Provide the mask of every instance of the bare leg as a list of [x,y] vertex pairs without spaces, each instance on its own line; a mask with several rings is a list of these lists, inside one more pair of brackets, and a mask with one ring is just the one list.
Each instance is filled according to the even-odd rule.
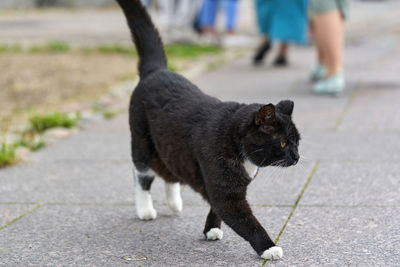
[[343,57],[344,35],[344,28],[342,16],[338,10],[335,10],[328,12],[317,15],[313,18],[313,26],[315,30],[315,37],[317,44],[318,54],[318,58],[323,64],[327,70],[327,77],[335,75],[343,70]]
[[282,43],[279,48],[278,57],[284,57],[286,58],[288,53],[288,49],[289,47],[287,43]]
[[271,47],[271,44],[269,40],[268,36],[264,35],[262,38],[262,42],[257,49],[255,54],[253,57],[253,64],[256,65],[260,65],[263,61],[266,54],[267,54]]

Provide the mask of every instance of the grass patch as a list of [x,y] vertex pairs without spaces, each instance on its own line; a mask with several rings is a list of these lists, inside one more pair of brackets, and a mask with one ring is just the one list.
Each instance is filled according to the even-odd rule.
[[172,44],[165,47],[165,51],[167,55],[167,57],[180,58],[194,58],[200,56],[204,54],[214,54],[222,51],[222,48],[220,46],[212,45],[203,45],[181,44]]
[[22,45],[16,44],[11,45],[7,44],[1,44],[0,47],[0,53],[21,53],[23,50],[21,46]]
[[25,147],[29,149],[31,151],[36,151],[44,147],[46,145],[45,144],[39,135],[32,134],[32,132],[27,132],[25,133],[24,133],[19,141],[14,144],[17,147]]
[[132,72],[127,73],[123,74],[118,77],[118,80],[122,82],[132,80],[136,78],[137,74]]
[[0,168],[8,166],[13,164],[17,162],[18,160],[15,154],[15,149],[17,148],[13,145],[8,145],[4,143],[2,143],[0,147]]
[[50,113],[39,115],[34,116],[30,118],[30,123],[31,127],[30,130],[34,132],[41,133],[46,130],[51,128],[58,127],[72,128],[73,127],[78,123],[80,119],[80,115],[78,114],[72,115],[64,113],[56,112],[52,113]]
[[178,69],[175,64],[169,61],[168,60],[168,65],[167,67],[169,71],[173,72],[177,72]]
[[29,48],[28,51],[32,53],[44,53],[48,52],[53,53],[61,53],[70,51],[70,47],[68,43],[60,41],[51,41],[43,45],[35,45]]
[[137,53],[135,48],[133,47],[127,47],[115,44],[116,45],[103,45],[99,46],[96,48],[94,48],[94,50],[101,53],[112,54],[121,54],[133,56],[137,56]]
[[106,111],[103,113],[103,117],[106,119],[111,119],[115,117],[118,113],[115,111]]
[[[117,44],[109,45],[101,45],[93,47],[84,47],[72,49],[69,44],[63,41],[49,41],[49,43],[34,45],[24,49],[18,44],[8,45],[10,44],[0,44],[0,53],[19,53],[23,52],[34,53],[64,53],[72,51],[82,52],[88,54],[92,53],[113,54],[119,54],[137,57],[137,51],[133,45],[127,46]],[[178,44],[171,44],[164,47],[167,57],[185,59],[194,58],[206,54],[214,54],[222,51],[224,49],[219,46],[213,45]]]

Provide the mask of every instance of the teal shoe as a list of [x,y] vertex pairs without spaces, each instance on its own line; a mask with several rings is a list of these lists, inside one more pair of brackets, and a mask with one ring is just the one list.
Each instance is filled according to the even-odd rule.
[[319,94],[326,94],[338,96],[344,91],[345,85],[344,77],[342,73],[338,73],[338,74],[322,80],[316,83],[314,87],[314,93]]
[[318,63],[318,64],[313,67],[310,74],[310,80],[314,82],[318,81],[324,78],[326,74],[326,68],[322,65]]

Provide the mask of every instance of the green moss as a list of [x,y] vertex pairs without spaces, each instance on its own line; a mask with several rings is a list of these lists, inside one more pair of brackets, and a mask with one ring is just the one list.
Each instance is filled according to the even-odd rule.
[[69,114],[57,112],[53,112],[55,113],[50,113],[39,115],[34,116],[30,118],[30,123],[31,127],[30,130],[34,132],[41,133],[46,130],[51,128],[58,127],[72,128],[73,127],[78,123],[80,119],[80,115],[76,114],[72,116]]
[[[279,233],[274,243],[277,244],[281,236],[288,224],[288,223],[293,215],[303,195],[309,184],[316,172],[320,164],[320,163],[319,159],[317,162],[315,162],[314,166],[309,175],[306,182],[303,187],[295,202],[289,215]],[[266,264],[268,260],[265,259],[262,264],[261,267],[264,267]]]
[[36,206],[22,214],[9,222],[2,226],[0,226],[0,230],[2,230],[12,224],[19,220],[25,216],[39,208],[45,204],[43,203],[39,203],[41,204],[37,204]]

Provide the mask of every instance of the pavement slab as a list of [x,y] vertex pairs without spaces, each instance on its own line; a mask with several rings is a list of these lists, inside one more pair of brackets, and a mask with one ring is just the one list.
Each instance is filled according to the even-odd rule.
[[398,99],[400,99],[400,79],[399,82],[390,84],[390,82],[382,83],[371,83],[363,85],[357,94],[359,94],[352,102],[351,107],[347,113],[339,129],[341,131],[350,131],[355,132],[372,131],[385,133],[387,131],[393,131],[400,132],[400,112]]
[[[170,214],[167,208],[160,209],[156,220],[147,222],[140,221],[134,214],[134,206],[103,206],[45,205],[26,217],[0,232],[0,249],[8,256],[4,258],[0,257],[0,265],[17,266],[23,266],[25,262],[34,265],[40,265],[44,263],[51,265],[72,265],[119,266],[123,265],[142,266],[187,266],[190,261],[190,266],[227,266],[225,265],[252,266],[261,265],[262,261],[247,242],[242,239],[229,228],[223,225],[224,237],[221,241],[209,242],[205,240],[202,232],[208,211],[207,207],[191,207],[178,216]],[[291,208],[254,207],[255,214],[273,237],[277,236]]]
[[0,178],[2,182],[1,188],[0,201],[25,202],[96,202],[133,202],[133,187],[132,168],[130,163],[89,162],[73,161],[69,161],[53,163],[45,161],[40,164],[28,164],[18,167],[9,168],[0,172]]
[[389,131],[384,133],[372,131],[359,132],[359,133],[350,131],[346,132],[334,132],[315,131],[311,132],[302,132],[302,140],[303,144],[300,148],[304,156],[308,159],[317,159],[325,161],[366,161],[371,163],[378,162],[384,162],[388,161],[393,162],[400,162],[400,152],[398,144],[399,133],[393,131]]
[[398,163],[390,162],[350,162],[321,162],[302,199],[301,204],[313,205],[354,206],[400,206],[400,167]]
[[299,165],[292,168],[286,168],[268,167],[259,170],[259,174],[257,176],[249,186],[247,195],[248,197],[249,203],[257,205],[292,206],[296,201],[315,165],[315,162],[309,161],[300,162]]
[[40,162],[44,161],[49,162],[61,161],[63,162],[72,160],[75,161],[130,161],[131,157],[130,150],[130,136],[128,126],[128,122],[126,114],[118,117],[115,122],[112,120],[103,122],[103,124],[94,124],[90,129],[86,129],[75,135],[67,139],[59,141],[56,146],[50,146],[45,150],[41,150],[32,157],[31,161],[36,162]]
[[375,208],[367,207],[303,207],[299,206],[297,209],[280,239],[279,244],[286,248],[284,258],[274,266],[398,266],[400,259],[398,248],[400,241],[400,225],[396,222],[400,221],[400,207],[379,207]]

